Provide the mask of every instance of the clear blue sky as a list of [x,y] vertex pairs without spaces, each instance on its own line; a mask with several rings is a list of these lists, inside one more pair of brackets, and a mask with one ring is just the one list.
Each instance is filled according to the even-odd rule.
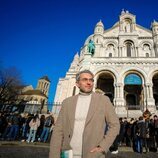
[[137,23],[147,28],[150,28],[151,23],[154,19],[158,21],[158,0],[85,0],[0,0],[0,63],[5,67],[15,66],[20,72],[23,80],[26,85],[32,84],[35,89],[37,81],[41,76],[48,75],[51,82],[49,101],[53,102],[57,84],[60,77],[64,77],[76,52],[79,52],[85,41],[88,36],[93,33],[96,23],[101,19],[106,29],[111,27],[119,20],[119,16],[123,8],[136,16]]

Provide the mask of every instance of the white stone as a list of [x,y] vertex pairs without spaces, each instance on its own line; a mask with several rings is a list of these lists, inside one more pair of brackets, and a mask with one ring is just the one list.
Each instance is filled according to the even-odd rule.
[[[122,11],[118,21],[109,29],[105,30],[102,22],[100,20],[97,24],[94,30],[94,34],[90,35],[86,40],[80,51],[80,55],[75,55],[74,59],[67,73],[66,74],[65,78],[60,78],[58,83],[56,92],[54,102],[60,103],[66,98],[78,93],[79,91],[75,85],[75,75],[80,71],[85,69],[89,69],[93,72],[95,76],[94,87],[94,92],[97,87],[97,83],[101,73],[112,77],[113,81],[114,91],[114,95],[113,102],[116,112],[119,116],[138,117],[148,108],[150,110],[154,113],[158,113],[157,112],[155,104],[155,100],[153,96],[153,80],[154,75],[158,74],[158,24],[154,20],[152,27],[152,31],[137,24],[136,23],[136,17],[127,11]],[[142,81],[142,87],[140,96],[141,98],[139,102],[140,110],[127,110],[126,105],[125,91],[124,89],[125,85],[124,80],[127,75],[132,73],[138,75]],[[95,52],[92,56],[88,51],[88,44],[90,39],[94,41],[95,45]],[[135,97],[139,97],[138,95]]]

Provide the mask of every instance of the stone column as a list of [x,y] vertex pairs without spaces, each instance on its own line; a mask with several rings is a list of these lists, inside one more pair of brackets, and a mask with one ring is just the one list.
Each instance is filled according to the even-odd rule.
[[120,91],[118,83],[117,86],[117,98],[120,98]]
[[147,101],[146,90],[146,86],[144,85],[142,85],[143,89],[143,93],[144,97],[142,98],[144,98],[143,103],[145,107],[147,103],[146,99]]
[[121,56],[119,57],[123,57],[123,46],[119,47],[121,48],[121,52],[120,50],[121,53]]
[[147,83],[146,86],[147,94],[147,98],[153,98],[153,84],[151,83]]
[[118,84],[119,88],[119,92],[120,96],[119,94],[120,98],[124,98],[124,93],[123,95],[124,90],[122,89],[124,89],[124,85],[121,83]]
[[136,54],[135,54],[137,58],[138,56],[138,47],[136,47]]
[[115,83],[114,85],[114,99],[118,98],[117,97],[117,87]]
[[149,95],[149,86],[150,85],[146,84],[146,97],[149,98],[150,98]]
[[122,46],[120,46],[119,49],[118,53],[119,51],[119,57],[122,57]]
[[149,87],[149,90],[150,98],[153,98],[153,84],[151,83]]
[[135,57],[135,48],[133,47],[131,47],[131,57]]
[[114,99],[113,100],[114,106],[116,106],[116,102],[117,94],[117,88],[115,82],[113,86],[114,86]]
[[[152,47],[150,53],[151,51],[151,57],[155,57],[156,55],[153,48]],[[149,56],[150,56],[150,55],[149,54]]]
[[152,87],[152,83],[146,83],[146,109],[147,107],[150,112],[154,112],[156,109],[155,102],[154,101]]
[[123,90],[123,84],[121,83],[117,83],[116,86],[116,97],[119,101],[123,102],[124,101]]
[[121,55],[120,53],[121,56],[119,57],[123,57],[123,47],[121,45]]
[[116,83],[115,86],[115,90],[116,94],[115,97],[116,95],[115,102],[115,106],[116,104],[115,110],[118,115],[123,116],[127,116],[125,115],[126,113],[126,108],[124,104],[123,89],[123,84],[121,83]]

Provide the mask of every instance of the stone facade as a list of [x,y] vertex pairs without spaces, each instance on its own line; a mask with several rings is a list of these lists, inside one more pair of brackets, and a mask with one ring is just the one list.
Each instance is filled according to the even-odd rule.
[[[67,73],[66,74],[65,78],[60,78],[57,86],[56,93],[54,101],[56,103],[60,103],[66,98],[73,95],[77,94],[79,90],[75,85],[75,77],[76,73],[82,70],[87,69],[91,70],[95,76],[94,87],[94,91],[100,89],[105,95],[109,96],[115,108],[116,112],[119,116],[136,117],[142,114],[142,112],[149,108],[150,113],[157,114],[158,96],[158,29],[158,22],[154,21],[150,29],[145,28],[137,24],[135,15],[123,10],[119,17],[119,21],[114,24],[110,29],[105,29],[101,20],[95,25],[94,33],[87,38],[83,46],[80,51],[80,54],[77,53],[74,57],[74,59]],[[95,43],[95,49],[93,54],[90,53],[88,48],[90,39]]]

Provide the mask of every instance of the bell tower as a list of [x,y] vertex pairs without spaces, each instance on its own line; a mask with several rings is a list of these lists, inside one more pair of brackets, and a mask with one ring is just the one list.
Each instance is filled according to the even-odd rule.
[[49,81],[48,76],[45,76],[41,77],[38,81],[36,89],[39,90],[40,90],[48,97],[49,90],[50,84],[50,79]]

